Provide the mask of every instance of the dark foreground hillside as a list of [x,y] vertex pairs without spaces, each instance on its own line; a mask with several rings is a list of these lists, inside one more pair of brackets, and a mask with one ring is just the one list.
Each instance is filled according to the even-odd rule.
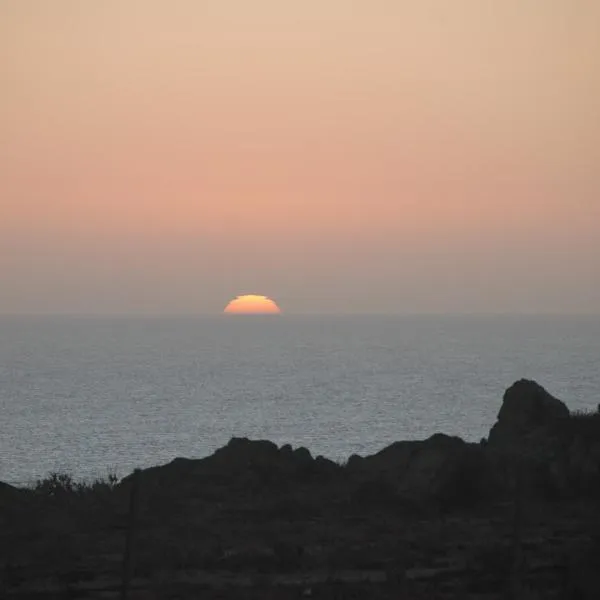
[[177,459],[166,465],[137,472],[121,481],[85,486],[74,484],[68,477],[51,477],[31,491],[0,484],[0,598],[30,599],[73,598],[262,598],[364,598],[425,599],[448,598],[599,599],[600,591],[600,414],[571,415],[565,405],[534,382],[521,380],[508,389],[488,439],[474,445],[439,433],[424,441],[397,442],[371,457],[352,456],[343,467],[321,457],[313,458],[306,449],[235,438],[210,457],[200,460]]

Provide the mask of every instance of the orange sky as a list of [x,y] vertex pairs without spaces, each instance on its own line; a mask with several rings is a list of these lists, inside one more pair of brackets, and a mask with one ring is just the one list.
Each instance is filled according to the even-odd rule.
[[274,297],[287,312],[523,311],[598,312],[600,305],[600,5],[596,0],[453,0],[366,1],[194,0],[0,0],[0,312],[220,312],[230,298],[250,290]]

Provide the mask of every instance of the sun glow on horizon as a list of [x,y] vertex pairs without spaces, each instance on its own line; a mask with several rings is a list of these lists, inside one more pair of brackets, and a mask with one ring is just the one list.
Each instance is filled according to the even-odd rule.
[[237,315],[280,315],[281,311],[276,302],[266,296],[251,294],[246,295],[241,295],[230,301],[224,310],[224,314]]

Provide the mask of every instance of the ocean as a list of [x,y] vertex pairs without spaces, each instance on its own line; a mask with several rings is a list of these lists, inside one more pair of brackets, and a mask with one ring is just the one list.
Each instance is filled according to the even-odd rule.
[[535,379],[573,409],[595,409],[600,401],[600,317],[514,316],[285,316],[277,317],[0,317],[0,481],[26,485],[54,470],[67,472],[82,480],[114,472],[123,477],[135,468],[165,463],[178,456],[203,458],[236,435],[307,447],[313,452],[341,462],[354,453],[371,454],[399,439],[423,439],[439,431],[474,441],[486,436],[496,418],[504,390],[519,377]]

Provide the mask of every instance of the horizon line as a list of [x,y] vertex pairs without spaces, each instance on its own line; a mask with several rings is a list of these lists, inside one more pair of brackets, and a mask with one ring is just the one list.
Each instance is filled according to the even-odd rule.
[[[600,312],[534,311],[421,311],[387,312],[366,311],[354,312],[288,312],[283,310],[276,316],[283,317],[355,317],[366,316],[389,317],[434,316],[503,316],[526,317],[544,316],[567,317],[600,317]],[[221,312],[72,312],[0,312],[0,317],[52,317],[105,318],[173,318],[230,317],[231,315]],[[264,315],[236,315],[239,316],[265,316]]]

